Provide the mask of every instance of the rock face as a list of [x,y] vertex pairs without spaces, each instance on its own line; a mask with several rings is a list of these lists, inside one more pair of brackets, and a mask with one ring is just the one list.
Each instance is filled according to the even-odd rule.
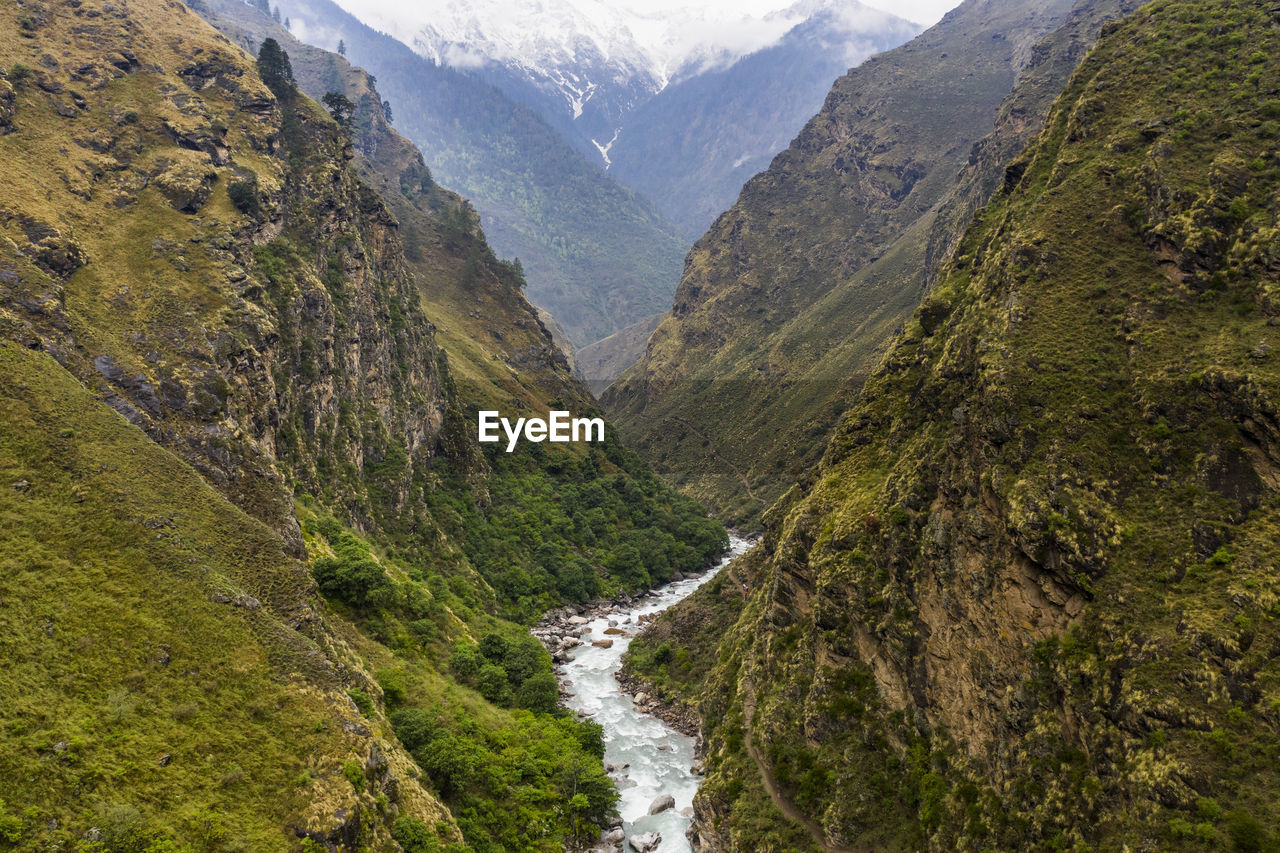
[[[671,312],[652,333],[644,355],[601,396],[628,441],[731,525],[756,526],[762,513],[805,470],[819,461],[831,432],[878,362],[896,329],[916,307],[938,263],[954,245],[972,213],[1000,186],[1005,161],[1037,132],[1048,106],[1104,21],[1138,5],[1132,0],[999,0],[962,4],[940,23],[904,46],[873,57],[836,81],[821,110],[765,171],[748,181],[737,201],[692,248]],[[1060,44],[1036,46],[1046,35],[1067,27]]]
[[[1031,849],[1062,841],[1100,849],[1165,847],[1181,826],[1203,823],[1206,847],[1246,837],[1268,844],[1278,816],[1275,800],[1253,795],[1280,782],[1273,694],[1280,630],[1273,618],[1280,482],[1280,371],[1256,350],[1277,321],[1280,162],[1275,158],[1275,127],[1252,123],[1256,102],[1215,84],[1218,74],[1244,75],[1251,55],[1261,76],[1280,72],[1280,31],[1263,8],[1206,2],[1157,2],[1106,30],[1050,112],[1044,132],[1007,168],[1004,188],[971,229],[831,440],[820,469],[769,510],[762,547],[734,568],[753,592],[724,644],[702,707],[709,777],[695,799],[697,832],[707,850],[757,848]],[[1160,92],[1162,44],[1180,45],[1171,61],[1187,69],[1178,103],[1195,103],[1200,119],[1172,107]],[[745,812],[774,814],[772,828],[744,828]],[[801,821],[787,820],[772,805],[777,798]],[[1231,822],[1198,817],[1206,808]]]
[[[450,379],[408,272],[394,217],[349,166],[354,153],[341,130],[324,116],[280,101],[225,43],[204,52],[199,66],[152,43],[146,45],[166,67],[179,70],[155,124],[134,117],[99,127],[91,142],[79,136],[68,164],[70,189],[87,195],[76,242],[21,209],[7,229],[47,272],[61,280],[87,265],[76,292],[115,315],[112,324],[66,308],[64,293],[34,274],[0,284],[0,295],[64,366],[101,391],[118,411],[189,462],[231,499],[302,547],[290,501],[280,488],[283,475],[303,490],[347,506],[347,521],[368,530],[391,522],[407,504],[412,481],[442,448],[453,448],[464,470],[479,464],[446,424]],[[156,190],[177,214],[141,261],[108,224],[133,222]],[[195,268],[216,295],[161,316],[148,307],[156,294],[179,284]],[[253,215],[225,216],[208,209],[215,186],[250,185],[244,205]],[[342,457],[351,463],[344,471],[320,471],[323,459]],[[108,359],[116,368],[103,374],[88,359]],[[236,115],[232,135],[214,112]],[[275,154],[294,145],[292,160]]]

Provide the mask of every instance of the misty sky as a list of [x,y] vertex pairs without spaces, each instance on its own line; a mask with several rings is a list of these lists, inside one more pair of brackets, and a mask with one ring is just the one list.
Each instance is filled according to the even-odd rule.
[[[613,0],[612,4],[640,11],[657,11],[671,8],[696,6],[744,11],[759,14],[793,5],[794,0]],[[959,4],[960,0],[860,0],[866,5],[883,10],[923,25],[931,25],[939,20],[945,13]]]

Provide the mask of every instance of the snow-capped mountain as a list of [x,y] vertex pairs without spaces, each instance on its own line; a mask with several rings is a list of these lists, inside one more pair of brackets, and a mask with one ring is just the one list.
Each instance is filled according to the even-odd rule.
[[726,64],[684,74],[627,116],[623,129],[610,149],[610,173],[651,200],[691,240],[697,239],[736,198],[744,183],[768,165],[822,105],[833,81],[874,53],[888,50],[915,36],[918,26],[854,3],[811,3],[802,8],[807,17],[775,43]]
[[368,24],[391,35],[438,64],[471,69],[517,99],[538,110],[577,147],[609,164],[609,146],[625,123],[625,117],[672,82],[728,66],[740,58],[779,42],[787,32],[815,16],[837,10],[857,26],[872,29],[896,18],[869,9],[852,0],[810,0],[762,14],[677,6],[657,12],[643,12],[626,6],[624,0],[460,0],[339,0],[341,6]]

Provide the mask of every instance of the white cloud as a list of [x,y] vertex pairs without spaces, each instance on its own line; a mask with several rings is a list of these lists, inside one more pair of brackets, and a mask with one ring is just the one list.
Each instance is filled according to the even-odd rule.
[[[608,0],[609,4],[642,14],[684,11],[694,8],[721,14],[743,14],[759,16],[791,6],[794,0]],[[864,4],[926,26],[937,22],[945,13],[959,4],[960,0],[861,0]]]

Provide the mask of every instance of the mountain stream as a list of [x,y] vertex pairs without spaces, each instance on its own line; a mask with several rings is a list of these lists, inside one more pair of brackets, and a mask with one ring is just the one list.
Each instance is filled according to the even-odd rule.
[[[684,835],[691,823],[692,801],[701,779],[693,773],[695,739],[681,734],[656,717],[640,712],[632,698],[623,692],[615,677],[633,634],[641,630],[640,616],[659,613],[680,601],[714,577],[732,559],[746,551],[750,543],[735,536],[730,539],[730,551],[718,564],[700,575],[666,585],[624,609],[612,607],[607,614],[593,616],[581,629],[590,628],[590,634],[581,636],[583,644],[569,652],[568,661],[557,668],[562,688],[571,695],[564,701],[568,707],[604,726],[605,764],[619,768],[610,773],[621,793],[619,808],[627,838],[650,832],[660,833],[662,843],[654,849],[660,853],[688,853],[693,849]],[[652,816],[647,813],[654,800],[665,793],[673,796],[676,806]],[[606,634],[611,619],[626,634]],[[609,649],[591,645],[597,640],[613,640]]]

